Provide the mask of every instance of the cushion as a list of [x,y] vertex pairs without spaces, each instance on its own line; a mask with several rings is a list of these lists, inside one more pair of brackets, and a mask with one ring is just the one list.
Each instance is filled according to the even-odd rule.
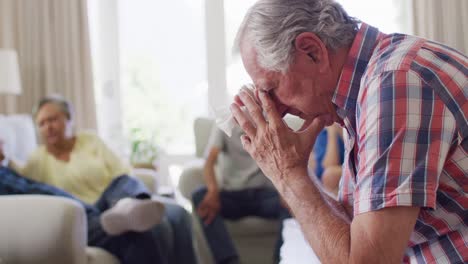
[[0,116],[0,127],[2,128],[0,132],[0,139],[5,142],[5,153],[8,157],[16,160],[22,162],[26,161],[29,156],[37,147],[37,143],[34,125],[31,115],[21,114],[14,114],[16,115]]
[[320,261],[314,252],[305,238],[303,234],[299,224],[294,218],[284,220],[282,233],[283,239],[283,243],[280,250],[280,264],[320,264]]
[[5,263],[47,263],[51,264],[68,263],[85,263],[86,259],[85,249],[87,232],[85,212],[82,206],[73,200],[61,197],[34,195],[4,195],[0,197],[0,207],[3,213],[0,219],[0,256]]

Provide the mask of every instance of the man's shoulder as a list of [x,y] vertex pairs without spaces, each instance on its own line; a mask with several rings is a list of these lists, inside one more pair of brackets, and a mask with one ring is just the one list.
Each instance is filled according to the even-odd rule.
[[[398,91],[407,91],[403,93],[399,92],[400,96],[405,94],[415,100],[423,100],[429,96],[435,99],[441,99],[446,106],[455,106],[450,109],[455,116],[459,111],[459,104],[464,101],[462,89],[467,85],[466,75],[468,71],[468,58],[458,51],[443,44],[410,35],[392,34],[382,39],[376,47],[361,81],[361,86],[366,88],[360,90],[358,98],[359,103],[375,103],[383,100],[388,102],[392,99],[396,99]],[[438,98],[434,94],[447,94],[451,95]],[[466,119],[458,122],[466,123]]]
[[383,38],[377,45],[369,62],[366,73],[365,78],[370,79],[379,76],[383,73],[393,71],[406,71],[410,70],[412,64],[419,51],[426,41],[421,38],[413,36],[401,34],[390,34]]
[[370,80],[383,74],[394,71],[420,73],[426,69],[437,72],[443,63],[456,63],[461,60],[461,68],[463,68],[463,63],[466,71],[467,57],[460,52],[443,44],[415,36],[402,34],[389,34],[384,37],[377,45],[369,62],[364,79]]

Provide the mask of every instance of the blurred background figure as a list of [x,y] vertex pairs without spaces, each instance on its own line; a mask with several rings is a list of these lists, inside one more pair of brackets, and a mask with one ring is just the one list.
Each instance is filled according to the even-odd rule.
[[326,190],[332,193],[336,196],[338,192],[339,182],[341,177],[343,160],[344,160],[344,153],[343,130],[337,123],[333,125],[325,128],[318,136],[314,146],[313,155],[313,163],[315,173],[322,183]]
[[[234,129],[230,138],[214,125],[207,148],[208,154],[204,169],[204,176],[206,185],[193,192],[193,200],[198,216],[203,223],[203,230],[216,263],[240,263],[240,259],[224,223],[223,218],[234,220],[247,216],[258,216],[264,218],[282,220],[290,216],[288,210],[283,206],[278,193],[270,181],[262,172],[256,163],[244,149],[240,139],[243,132],[237,125]],[[282,243],[281,234],[278,238],[275,250],[272,254],[275,262],[279,262],[279,249]],[[214,168],[217,163],[221,165],[221,173],[218,178],[222,181],[218,183]],[[221,154],[224,159],[219,163]]]

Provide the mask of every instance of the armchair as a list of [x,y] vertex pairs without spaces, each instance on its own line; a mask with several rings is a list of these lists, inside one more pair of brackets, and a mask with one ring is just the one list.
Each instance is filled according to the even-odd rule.
[[119,262],[116,258],[104,250],[98,248],[86,247],[87,241],[86,218],[84,210],[81,205],[69,199],[39,195],[8,195],[0,197],[0,207],[3,213],[0,219],[0,263],[18,263],[27,264],[38,263],[61,264],[66,263],[75,264],[118,264]]

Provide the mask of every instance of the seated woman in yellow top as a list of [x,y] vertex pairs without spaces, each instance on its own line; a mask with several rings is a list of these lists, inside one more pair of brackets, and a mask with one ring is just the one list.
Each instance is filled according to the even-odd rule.
[[[174,251],[183,251],[185,259],[183,263],[196,263],[191,242],[190,222],[183,209],[173,205],[166,205],[166,223],[155,227],[161,220],[165,206],[159,202],[151,200],[151,196],[144,184],[135,178],[128,176],[129,170],[105,144],[96,136],[90,133],[73,133],[72,124],[73,118],[70,104],[63,97],[47,97],[40,101],[34,115],[38,129],[44,144],[33,153],[25,166],[21,167],[10,161],[9,166],[15,173],[5,168],[0,169],[0,194],[9,194],[34,193],[66,196],[80,201],[86,209],[88,220],[88,244],[104,248],[117,256],[124,263],[170,263],[179,255],[170,253],[169,243],[174,245]],[[3,154],[0,148],[0,161],[4,159]],[[160,230],[172,227],[173,231]],[[168,237],[168,233],[174,233],[172,238]],[[16,174],[17,173],[30,179],[25,179]]]
[[[74,136],[67,136],[63,140],[61,128],[56,129],[56,124],[62,123],[55,116],[49,117],[48,115],[54,111],[58,110],[57,106],[53,104],[43,106],[37,117],[40,134],[43,135],[45,145],[41,145],[37,150],[33,152],[25,166],[21,167],[10,161],[10,167],[20,174],[37,181],[46,183],[62,189],[79,198],[86,203],[93,204],[101,197],[110,182],[119,176],[129,174],[130,169],[122,164],[119,160],[96,135],[88,132],[84,132],[78,133]],[[43,120],[46,118],[53,118],[49,120]]]

